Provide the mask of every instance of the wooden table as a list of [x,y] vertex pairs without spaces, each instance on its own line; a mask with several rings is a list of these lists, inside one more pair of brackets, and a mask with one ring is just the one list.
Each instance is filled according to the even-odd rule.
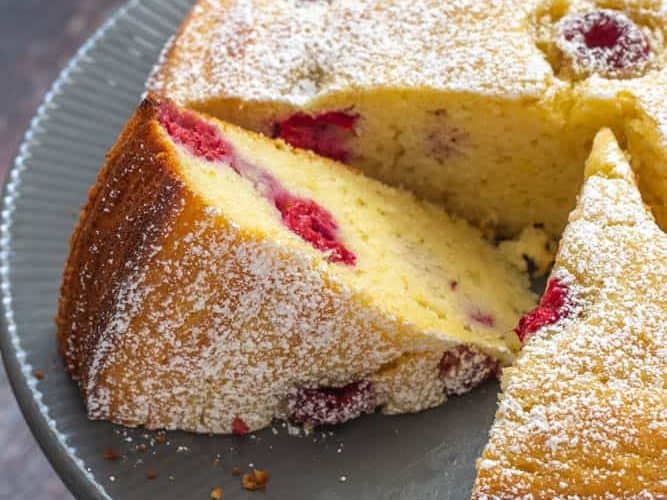
[[[0,176],[4,177],[13,158],[30,119],[48,87],[74,52],[91,33],[124,0],[0,0],[0,66],[2,73],[0,88]],[[48,499],[59,500],[72,498],[51,468],[29,431],[17,406],[7,380],[4,369],[0,370],[0,499]]]

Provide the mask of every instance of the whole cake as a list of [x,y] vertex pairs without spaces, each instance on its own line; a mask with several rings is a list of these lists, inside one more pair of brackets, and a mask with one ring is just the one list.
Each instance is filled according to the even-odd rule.
[[526,225],[542,225],[550,236],[560,236],[583,178],[582,168],[597,130],[611,126],[630,153],[644,199],[651,205],[659,221],[667,224],[667,108],[664,97],[667,74],[663,45],[667,8],[661,0],[334,0],[199,0],[167,50],[148,86],[185,105],[361,168],[366,173],[391,184],[407,187],[420,196],[444,204],[448,209],[502,236],[518,234]]
[[515,365],[503,373],[504,392],[488,444],[478,464],[478,474],[473,497],[481,499],[554,498],[667,498],[667,351],[667,237],[644,206],[626,157],[622,153],[610,130],[599,133],[585,171],[587,179],[564,234],[547,289],[537,308],[522,318],[516,331],[526,344]]
[[[147,85],[148,94],[107,157],[72,238],[57,318],[60,348],[84,396],[90,416],[131,425],[242,434],[282,417],[307,425],[339,423],[379,408],[388,413],[414,412],[431,407],[503,371],[504,392],[487,448],[479,462],[474,498],[667,498],[667,359],[665,355],[667,311],[667,205],[666,2],[658,0],[199,0],[166,48]],[[556,263],[537,307],[527,277],[548,273],[561,234]]]
[[72,375],[78,380],[91,418],[156,428],[243,433],[268,425],[275,416],[310,425],[338,423],[382,407],[389,413],[416,411],[442,403],[448,394],[462,394],[510,363],[518,343],[511,329],[517,317],[535,304],[526,276],[507,262],[501,251],[484,240],[479,230],[406,192],[383,185],[347,167],[175,106],[172,102],[151,97],[141,105],[120,136],[98,178],[72,238],[57,318],[60,347]]

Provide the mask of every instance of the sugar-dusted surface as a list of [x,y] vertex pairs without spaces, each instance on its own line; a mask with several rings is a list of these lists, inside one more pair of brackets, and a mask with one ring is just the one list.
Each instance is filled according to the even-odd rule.
[[578,313],[562,322],[544,328],[528,341],[515,366],[504,377],[505,388],[488,445],[478,465],[476,498],[514,498],[524,495],[545,498],[572,496],[591,498],[664,498],[667,494],[667,392],[664,384],[667,379],[667,236],[660,230],[643,205],[626,160],[608,130],[600,133],[587,166],[587,180],[560,246],[554,274],[575,292]]
[[[202,0],[192,11],[188,28],[167,54],[170,62],[165,71],[159,74],[153,86],[182,102],[199,101],[222,95],[249,100],[275,100],[299,106],[326,94],[351,88],[394,87],[425,87],[517,97],[538,97],[545,91],[551,78],[551,69],[535,46],[529,33],[523,29],[537,1],[506,0],[502,2],[467,0],[448,2],[433,0],[416,2],[401,0],[360,2],[353,0],[326,1],[322,0]],[[507,65],[508,59],[520,63]],[[509,39],[512,43],[498,43]]]

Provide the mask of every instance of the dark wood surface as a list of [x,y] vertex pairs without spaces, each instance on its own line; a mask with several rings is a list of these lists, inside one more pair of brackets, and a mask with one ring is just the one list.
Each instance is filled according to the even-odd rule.
[[[2,71],[0,82],[0,176],[4,177],[16,153],[21,139],[29,122],[44,94],[62,67],[89,35],[124,0],[0,0],[0,67]],[[68,499],[72,498],[51,468],[26,426],[7,381],[4,369],[0,370],[0,499]]]

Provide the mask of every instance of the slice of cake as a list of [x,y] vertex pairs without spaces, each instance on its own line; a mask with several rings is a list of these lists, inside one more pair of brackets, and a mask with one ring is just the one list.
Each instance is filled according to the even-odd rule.
[[515,365],[503,374],[504,391],[489,442],[480,459],[473,497],[500,499],[533,498],[667,498],[667,288],[667,235],[661,230],[643,204],[627,160],[609,130],[599,133],[586,167],[586,182],[564,235],[548,287],[537,308],[523,317],[516,331],[526,344]]
[[645,199],[667,224],[667,108],[663,97],[667,76],[663,47],[667,11],[661,1],[443,0],[199,0],[172,42],[148,85],[185,105],[360,168],[367,174],[393,185],[408,187],[419,196],[445,205],[448,210],[504,236],[517,236],[526,226],[540,224],[552,239],[561,234],[583,179],[582,168],[594,136],[603,127],[611,127],[627,139]]
[[207,432],[245,432],[265,426],[278,415],[311,425],[338,423],[382,407],[390,413],[416,411],[441,403],[448,395],[465,393],[512,360],[516,337],[512,330],[516,318],[535,304],[525,277],[504,260],[502,252],[485,241],[478,230],[403,191],[388,187],[344,166],[175,106],[151,97],[142,104],[120,136],[91,191],[71,241],[57,319],[60,348],[83,393],[90,417],[127,424]]

